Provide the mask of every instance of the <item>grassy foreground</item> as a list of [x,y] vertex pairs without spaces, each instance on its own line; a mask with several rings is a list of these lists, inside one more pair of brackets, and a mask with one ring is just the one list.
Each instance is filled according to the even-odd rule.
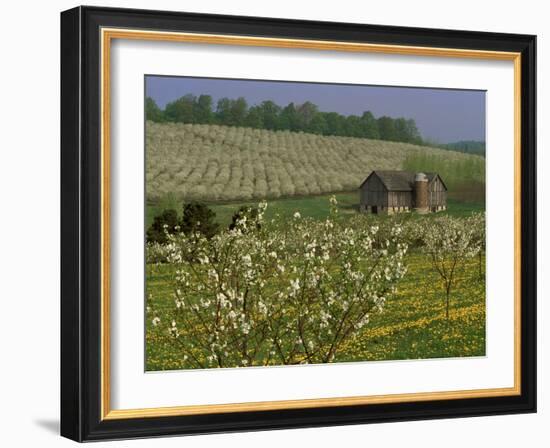
[[[485,280],[479,278],[477,258],[470,260],[459,272],[455,291],[451,296],[451,309],[449,321],[445,317],[444,296],[440,278],[433,270],[429,260],[425,255],[411,252],[407,257],[408,272],[399,284],[397,294],[388,300],[383,313],[372,317],[371,321],[336,357],[335,362],[419,359],[476,356],[485,356]],[[148,315],[146,326],[146,370],[173,370],[183,368],[173,338],[153,330],[151,320]],[[162,319],[170,319],[170,313],[174,306],[171,281],[175,268],[170,265],[147,265],[147,293],[151,294],[155,309]]]

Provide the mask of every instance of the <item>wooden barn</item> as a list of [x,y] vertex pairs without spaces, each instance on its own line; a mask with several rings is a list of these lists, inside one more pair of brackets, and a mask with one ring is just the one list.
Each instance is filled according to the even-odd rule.
[[447,201],[447,188],[442,178],[436,173],[416,173],[408,171],[398,171],[374,170],[363,182],[360,187],[360,212],[378,214],[382,213],[389,214],[400,212],[408,212],[412,210],[421,213],[438,212],[446,209]]

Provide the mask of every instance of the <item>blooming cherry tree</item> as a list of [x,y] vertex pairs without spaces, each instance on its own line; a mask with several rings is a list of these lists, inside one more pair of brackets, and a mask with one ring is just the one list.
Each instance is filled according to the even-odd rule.
[[441,278],[445,294],[446,314],[446,318],[449,319],[449,309],[450,295],[456,280],[456,274],[457,270],[466,260],[479,254],[481,250],[481,242],[476,229],[470,221],[448,216],[443,216],[428,220],[423,221],[424,230],[423,235],[424,249],[431,259],[432,265]]
[[304,218],[297,212],[289,222],[276,219],[266,224],[264,218],[267,203],[261,202],[254,216],[243,214],[233,227],[208,239],[198,233],[170,235],[166,248],[168,261],[177,267],[174,282],[174,306],[171,320],[155,323],[159,328],[163,326],[179,349],[185,365],[195,368],[253,366],[280,364],[325,363],[334,361],[339,350],[368,323],[371,315],[382,311],[385,303],[406,271],[403,258],[407,250],[400,225],[386,225],[384,231],[361,215],[347,220],[339,220],[336,199],[331,197],[331,214],[325,221]]

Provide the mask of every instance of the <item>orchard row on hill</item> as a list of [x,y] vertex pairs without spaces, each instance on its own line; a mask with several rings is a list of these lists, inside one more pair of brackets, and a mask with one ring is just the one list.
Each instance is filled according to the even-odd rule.
[[431,168],[444,164],[449,168],[449,176],[458,171],[462,163],[467,169],[469,174],[482,177],[484,172],[484,159],[476,156],[409,144],[359,138],[326,136],[285,131],[272,131],[242,127],[172,123],[157,123],[148,121],[146,125],[146,174],[147,200],[155,201],[169,194],[174,195],[179,199],[209,201],[227,201],[311,195],[357,189],[372,169],[404,169],[411,157],[421,156],[430,161]]

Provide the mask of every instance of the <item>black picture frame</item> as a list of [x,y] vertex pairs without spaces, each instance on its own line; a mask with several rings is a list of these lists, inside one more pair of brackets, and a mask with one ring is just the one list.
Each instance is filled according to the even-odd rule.
[[[80,441],[306,427],[536,412],[536,62],[536,36],[525,35],[324,22],[91,7],[78,7],[61,13],[61,422],[61,435]],[[511,52],[521,53],[521,305],[520,310],[521,332],[521,395],[511,396],[262,411],[105,420],[101,418],[101,198],[100,107],[101,91],[100,76],[100,31],[102,27],[316,40]]]

